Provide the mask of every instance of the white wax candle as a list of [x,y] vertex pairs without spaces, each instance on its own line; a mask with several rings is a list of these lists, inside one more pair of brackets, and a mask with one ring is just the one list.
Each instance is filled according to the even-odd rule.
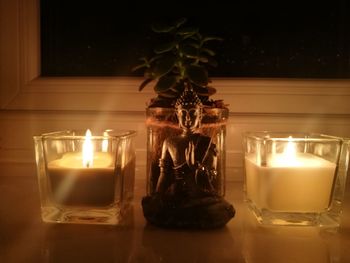
[[92,168],[103,168],[112,167],[113,165],[113,158],[111,154],[106,152],[97,152],[93,153],[93,161],[91,166],[87,167],[87,166],[83,161],[83,157],[82,153],[78,152],[68,152],[63,155],[62,158],[52,161],[48,164],[51,166],[54,166],[62,168],[80,168],[86,170]]
[[336,166],[335,164],[314,155],[306,153],[298,153],[291,159],[286,158],[286,154],[272,154],[267,156],[267,165],[263,166],[256,162],[255,156],[251,155],[247,155],[245,159],[247,196],[251,200],[261,209],[265,208],[272,211],[281,212],[321,212],[327,209],[329,205]]
[[87,167],[83,162],[83,157],[82,153],[74,152],[70,152],[63,155],[62,158],[49,162],[47,167],[50,180],[51,188],[54,200],[60,204],[69,205],[94,206],[106,206],[111,204],[114,200],[115,176],[115,171],[113,163],[113,158],[111,154],[104,152],[95,152],[90,166]]

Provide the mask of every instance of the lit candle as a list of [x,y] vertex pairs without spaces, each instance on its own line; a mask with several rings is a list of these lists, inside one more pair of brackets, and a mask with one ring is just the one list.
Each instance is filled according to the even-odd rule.
[[[64,154],[60,159],[54,160],[48,163],[48,172],[54,200],[58,203],[65,205],[98,206],[107,206],[112,204],[114,199],[115,176],[114,165],[113,166],[114,158],[109,152],[94,152],[93,148],[93,144],[91,139],[92,135],[89,129],[87,130],[83,146],[82,152],[69,152]],[[109,147],[105,143],[105,147]]]
[[258,208],[279,212],[292,212],[315,213],[325,211],[329,205],[336,166],[335,164],[324,159],[308,153],[298,153],[291,137],[282,153],[276,153],[273,149],[272,153],[266,156],[266,164],[261,164],[260,159],[248,154],[245,158],[247,197],[253,201]]

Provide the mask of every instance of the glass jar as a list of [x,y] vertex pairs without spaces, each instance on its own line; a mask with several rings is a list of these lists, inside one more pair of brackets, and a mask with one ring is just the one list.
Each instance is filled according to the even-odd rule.
[[92,135],[88,132],[84,135],[84,131],[72,131],[68,130],[43,134],[39,136],[34,136],[37,172],[41,203],[41,214],[44,222],[59,223],[113,224],[119,224],[130,205],[133,196],[135,165],[135,154],[134,143],[135,131],[117,131],[109,130]]
[[349,151],[349,140],[337,137],[319,134],[297,133],[252,132],[244,134],[245,164],[245,198],[258,221],[263,224],[284,225],[311,225],[335,227],[339,226],[348,167]]
[[[161,157],[162,147],[165,138],[170,137],[174,137],[182,133],[181,132],[175,112],[174,108],[165,108],[156,107],[152,108],[147,108],[146,112],[147,140],[147,194],[152,195],[155,191],[160,173],[159,161]],[[217,155],[217,175],[213,184],[216,192],[219,196],[224,196],[225,192],[226,144],[226,127],[229,111],[227,108],[203,108],[203,115],[200,128],[198,132],[211,138],[211,142],[216,145]]]

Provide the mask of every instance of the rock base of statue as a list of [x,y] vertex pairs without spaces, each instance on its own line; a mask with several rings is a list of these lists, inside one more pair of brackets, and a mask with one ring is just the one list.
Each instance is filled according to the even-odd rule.
[[144,216],[148,222],[159,227],[170,228],[208,229],[223,227],[235,214],[235,210],[232,205],[219,196],[211,196],[190,198],[186,197],[172,196],[167,196],[154,194],[143,198],[142,203]]

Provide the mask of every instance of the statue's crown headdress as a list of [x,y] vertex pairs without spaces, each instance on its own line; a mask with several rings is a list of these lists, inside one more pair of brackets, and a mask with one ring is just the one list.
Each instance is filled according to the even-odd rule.
[[175,104],[175,108],[184,107],[188,108],[189,107],[202,107],[203,104],[198,96],[193,90],[192,88],[188,88],[186,85],[185,89],[181,95],[177,100]]

